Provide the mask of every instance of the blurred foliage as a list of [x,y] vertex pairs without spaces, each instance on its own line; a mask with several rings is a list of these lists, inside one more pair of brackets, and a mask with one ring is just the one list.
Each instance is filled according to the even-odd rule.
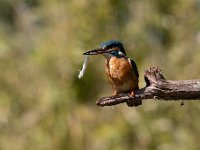
[[200,149],[198,139],[200,135],[199,119],[200,105],[198,101],[185,102],[185,106],[181,107],[179,102],[162,102],[148,101],[138,108],[129,108],[125,105],[110,107],[100,108],[95,105],[95,100],[102,96],[110,95],[112,92],[104,73],[104,60],[101,56],[91,57],[87,72],[83,79],[77,79],[78,71],[81,67],[83,59],[82,54],[87,50],[95,48],[103,41],[110,39],[118,39],[123,42],[129,56],[137,62],[140,74],[140,87],[145,85],[142,77],[145,69],[153,65],[158,66],[163,70],[163,74],[169,79],[191,79],[200,78],[200,0],[194,0],[187,1],[181,0],[170,1],[164,0],[154,0],[150,1],[144,0],[121,0],[117,1],[111,0],[79,0],[75,1],[69,0],[0,0],[0,7],[0,132],[0,149],[7,150],[13,149],[18,150],[26,149],[33,150],[77,149],[108,150],[148,149],[153,150]]

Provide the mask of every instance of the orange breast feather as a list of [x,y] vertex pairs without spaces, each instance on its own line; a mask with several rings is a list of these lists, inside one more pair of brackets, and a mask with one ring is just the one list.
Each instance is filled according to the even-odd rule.
[[106,71],[109,78],[109,80],[113,88],[116,92],[121,92],[130,90],[135,89],[138,87],[138,80],[135,74],[134,73],[132,68],[127,58],[120,58],[114,57],[107,61]]

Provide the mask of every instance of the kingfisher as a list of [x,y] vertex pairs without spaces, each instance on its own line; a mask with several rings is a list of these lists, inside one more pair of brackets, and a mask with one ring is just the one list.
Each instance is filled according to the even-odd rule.
[[132,97],[133,96],[135,95],[135,91],[140,88],[139,87],[138,82],[139,84],[139,75],[136,63],[133,60],[126,56],[126,52],[122,43],[118,40],[110,40],[100,44],[100,47],[89,51],[82,54],[85,55],[103,55],[106,59],[106,61],[105,70],[112,88],[114,91],[113,96],[115,96],[121,93],[130,93]]

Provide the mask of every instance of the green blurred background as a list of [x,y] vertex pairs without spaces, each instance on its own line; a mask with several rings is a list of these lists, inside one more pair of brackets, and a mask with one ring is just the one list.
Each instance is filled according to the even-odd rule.
[[200,79],[200,0],[176,0],[172,1],[164,0],[92,0],[0,0],[0,126],[0,150],[7,150],[90,150],[127,150],[131,149],[150,150],[186,150],[190,149],[195,150],[200,149],[199,139],[200,135],[200,102],[196,101],[185,102],[184,106],[180,108],[180,102],[145,101],[141,107],[135,108],[130,108],[123,104],[117,106],[100,108],[95,105],[95,101],[102,96],[111,95],[112,91],[106,79],[104,68],[104,58],[100,56],[91,57],[86,75],[80,81],[77,77],[82,65],[83,59],[82,52],[98,47],[101,42],[111,39],[119,39],[124,43],[128,56],[134,59],[137,63],[140,75],[140,87],[146,86],[143,80],[144,70],[153,65],[161,68],[166,78],[175,80],[184,79]]

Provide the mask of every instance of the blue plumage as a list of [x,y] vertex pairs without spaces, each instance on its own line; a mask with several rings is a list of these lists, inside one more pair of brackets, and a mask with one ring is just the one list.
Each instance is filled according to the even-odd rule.
[[112,45],[124,45],[118,40],[108,40],[110,41],[103,42],[99,45],[102,47],[106,47]]
[[129,57],[129,62],[130,62],[134,73],[136,74],[137,78],[139,78],[139,75],[136,63],[135,62],[135,61],[130,58]]
[[106,49],[110,49],[114,47],[118,47],[122,53],[124,53],[126,56],[126,53],[124,49],[123,44],[118,40],[110,40],[105,42],[104,42],[100,44],[100,47]]

